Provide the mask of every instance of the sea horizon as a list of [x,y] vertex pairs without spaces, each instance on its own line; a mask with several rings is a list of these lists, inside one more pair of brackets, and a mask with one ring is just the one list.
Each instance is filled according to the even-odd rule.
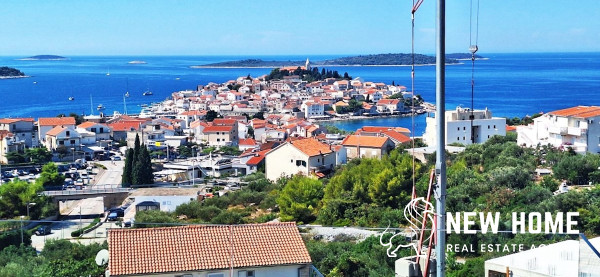
[[[248,75],[257,76],[270,73],[271,68],[189,68],[194,65],[225,61],[238,58],[270,58],[282,60],[306,59],[306,55],[224,55],[220,56],[198,55],[147,56],[141,55],[85,56],[71,56],[66,60],[51,61],[41,60],[14,60],[25,56],[0,56],[0,65],[14,67],[33,77],[28,78],[0,80],[0,96],[6,100],[0,112],[0,117],[30,117],[53,116],[63,113],[99,114],[95,108],[99,103],[106,107],[105,114],[112,114],[113,110],[124,114],[123,96],[128,90],[132,96],[126,99],[128,113],[138,113],[141,109],[140,105],[162,101],[176,91],[193,89],[210,82],[221,83]],[[475,109],[489,108],[495,117],[521,117],[541,112],[546,112],[571,106],[600,104],[595,96],[600,89],[600,52],[562,52],[550,53],[537,52],[533,53],[481,53],[488,59],[475,61]],[[446,67],[446,109],[453,109],[458,106],[471,107],[471,63],[463,60],[461,64]],[[324,66],[328,69],[348,72],[351,77],[360,77],[367,81],[381,82],[406,86],[410,92],[410,67],[402,66],[371,67],[367,66],[341,67],[337,66]],[[420,66],[415,69],[415,94],[420,94],[428,102],[435,103],[435,66]],[[385,120],[379,122],[404,127],[410,127],[409,119]],[[414,132],[419,136],[424,130],[424,116],[415,121],[418,128]],[[356,123],[333,122],[342,129],[354,128]],[[153,90],[154,96],[141,96],[144,90]],[[147,64],[127,64],[133,60],[145,60]],[[75,97],[74,101],[66,100],[71,96]],[[324,55],[317,58],[332,58]],[[369,125],[367,120],[359,122]]]

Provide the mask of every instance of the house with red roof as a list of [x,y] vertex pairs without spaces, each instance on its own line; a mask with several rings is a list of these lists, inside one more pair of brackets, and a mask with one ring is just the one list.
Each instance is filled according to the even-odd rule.
[[171,227],[109,229],[108,234],[108,271],[111,276],[189,276],[224,277],[229,276],[244,277],[313,276],[312,260],[294,221],[277,223],[230,225],[195,225]]
[[390,138],[386,137],[374,136],[348,135],[342,142],[342,145],[346,148],[347,154],[347,159],[362,158],[375,158],[380,159],[394,149],[395,145]]
[[[586,153],[600,153],[600,106],[577,106],[549,112],[534,119],[532,124],[528,126],[517,126],[517,143],[520,145],[525,145],[529,147],[534,147],[539,144],[544,145],[550,145],[564,149],[571,148],[576,152],[581,154]],[[501,126],[501,129],[506,132],[506,126]]]
[[297,174],[301,174],[307,176],[324,177],[331,172],[336,164],[336,155],[330,146],[313,138],[290,140],[269,151],[266,155],[266,177],[270,180],[275,181],[280,178],[286,176],[292,176]]
[[396,114],[405,111],[404,106],[404,102],[399,99],[382,99],[378,101],[377,101],[376,105],[378,113],[387,113]]
[[4,130],[9,132],[13,134],[21,140],[23,140],[27,147],[38,147],[38,138],[37,129],[34,125],[35,120],[32,118],[4,118],[0,120],[0,130]]
[[239,150],[244,151],[248,149],[257,149],[260,145],[257,141],[251,138],[244,138],[246,139],[240,138],[238,144]]
[[216,147],[237,145],[238,142],[237,129],[234,125],[212,125],[206,127],[202,130],[203,136],[202,140],[210,146],[214,146]]
[[108,127],[111,128],[112,132],[113,139],[117,141],[124,140],[127,138],[127,132],[140,130],[145,126],[146,122],[147,121],[128,120],[130,121],[121,121],[107,124]]
[[70,148],[80,149],[82,136],[78,133],[74,127],[69,125],[65,126],[59,125],[46,132],[45,145],[48,150],[53,151],[60,146],[64,146]]
[[25,141],[18,136],[7,130],[0,130],[0,163],[8,164],[8,160],[5,155],[13,152],[24,153],[26,145]]
[[40,144],[46,145],[46,136],[47,132],[58,126],[68,127],[75,128],[76,123],[75,118],[71,117],[52,117],[50,118],[38,118],[37,124],[38,128],[38,140]]
[[107,146],[111,140],[111,130],[109,126],[105,124],[101,123],[91,122],[93,121],[88,121],[81,124],[77,125],[76,131],[82,136],[82,143],[89,146],[92,145]]

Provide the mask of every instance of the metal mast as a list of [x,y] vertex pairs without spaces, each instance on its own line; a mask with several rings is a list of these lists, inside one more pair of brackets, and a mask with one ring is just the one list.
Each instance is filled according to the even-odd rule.
[[445,55],[445,0],[437,0],[436,33],[436,112],[437,134],[436,167],[437,183],[435,193],[437,218],[436,219],[436,232],[437,236],[436,247],[436,271],[438,277],[445,277],[445,238],[446,234],[445,225],[446,213],[445,209],[446,195],[446,174],[445,151]]

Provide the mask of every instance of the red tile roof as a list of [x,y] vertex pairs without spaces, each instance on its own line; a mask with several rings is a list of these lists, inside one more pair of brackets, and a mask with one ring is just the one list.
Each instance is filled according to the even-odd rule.
[[329,145],[318,141],[318,140],[310,138],[306,139],[300,139],[288,142],[305,154],[309,156],[313,156],[330,153],[332,152]]
[[398,105],[400,102],[400,100],[396,99],[382,99],[377,102],[377,105]]
[[123,122],[119,122],[108,124],[108,126],[114,131],[124,131],[139,130],[140,128],[141,122],[139,121],[121,121]]
[[391,131],[386,131],[382,132],[382,134],[389,137],[394,140],[399,142],[400,143],[405,143],[411,141],[411,138],[403,134],[396,131],[390,130]]
[[311,259],[297,228],[294,222],[283,223],[207,226],[188,226],[153,228],[110,229],[108,233],[109,261],[108,269],[112,275],[148,274],[157,273],[192,271],[278,265],[289,264],[311,264]]
[[367,136],[349,135],[343,140],[342,145],[347,146],[371,147],[374,148],[382,148],[386,143],[389,139],[388,137]]
[[233,128],[233,126],[216,126],[212,125],[214,126],[208,126],[204,128],[202,132],[204,133],[219,132],[230,132]]
[[555,111],[550,112],[549,114],[558,116],[569,117],[587,118],[592,117],[600,116],[600,107],[598,106],[576,106],[578,107],[573,107]]
[[32,118],[2,118],[4,119],[0,119],[0,124],[10,124],[21,121],[34,122],[34,119]]
[[214,119],[213,122],[214,125],[226,125],[230,126],[235,125],[235,123],[238,121],[235,119]]
[[49,126],[68,125],[75,125],[76,123],[75,118],[71,117],[54,117],[52,118],[39,118],[38,121],[38,125],[41,126]]
[[512,126],[506,125],[506,131],[509,132],[516,132],[517,127],[516,126]]
[[251,139],[253,138],[248,138],[244,139],[240,138],[239,141],[238,145],[242,146],[243,145],[249,145],[251,146],[258,145],[256,141],[257,140]]
[[394,127],[376,126],[364,126],[360,129],[358,129],[356,133],[359,134],[362,132],[372,132],[377,133],[386,131],[391,130],[393,130],[397,132],[409,134],[410,132],[411,131],[407,128],[401,127]]
[[51,136],[55,136],[59,134],[63,131],[63,130],[68,129],[63,126],[57,126],[55,127],[46,133],[46,135]]

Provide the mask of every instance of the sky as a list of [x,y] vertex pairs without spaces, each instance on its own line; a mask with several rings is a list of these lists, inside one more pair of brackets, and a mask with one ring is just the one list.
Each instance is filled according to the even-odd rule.
[[[411,44],[411,0],[398,0],[394,1],[312,0],[299,1],[273,0],[128,0],[78,1],[70,0],[3,0],[0,9],[2,24],[0,28],[0,56],[49,54],[64,55],[239,55],[354,54],[409,53]],[[480,0],[478,45],[481,53],[540,52],[581,52],[600,51],[600,0],[563,1],[543,0]],[[474,42],[476,31],[469,31],[471,1],[476,5],[477,0],[447,0],[447,52],[468,52],[470,36]],[[415,17],[415,52],[430,54],[435,52],[435,0],[425,0]]]

